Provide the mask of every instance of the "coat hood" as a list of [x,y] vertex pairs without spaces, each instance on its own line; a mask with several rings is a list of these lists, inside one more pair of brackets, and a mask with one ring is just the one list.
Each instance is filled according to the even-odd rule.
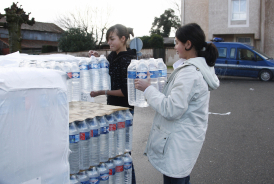
[[197,58],[192,58],[185,61],[185,64],[189,64],[193,65],[199,69],[200,69],[201,72],[203,76],[209,87],[209,91],[211,91],[218,88],[220,84],[219,80],[216,74],[215,73],[214,67],[211,67],[207,65],[205,58],[201,57],[195,57]]

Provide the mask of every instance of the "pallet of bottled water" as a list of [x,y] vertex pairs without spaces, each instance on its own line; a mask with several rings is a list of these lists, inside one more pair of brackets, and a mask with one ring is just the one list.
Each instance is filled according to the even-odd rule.
[[147,107],[148,105],[144,96],[144,92],[141,91],[137,89],[135,89],[134,80],[137,79],[147,79],[148,75],[148,71],[149,72],[151,85],[153,86],[161,92],[163,92],[167,79],[167,67],[163,61],[162,57],[158,59],[151,58],[147,60],[142,59],[140,60],[131,60],[131,62],[127,70],[128,74],[127,78],[128,88],[128,99],[129,105],[141,107]]
[[73,57],[75,56],[66,57],[64,56],[60,57],[49,55],[42,57],[34,57],[30,55],[24,55],[24,57],[19,64],[19,67],[32,68],[40,68],[58,70],[65,72],[67,75],[66,83],[67,85],[67,94],[69,102],[74,101],[83,101],[94,102],[94,99],[90,97],[90,91],[111,90],[111,82],[109,72],[109,63],[104,54],[97,58],[93,56],[89,58],[85,57]]
[[100,181],[100,183],[131,183],[132,161],[131,157],[128,153],[132,150],[133,122],[133,118],[132,113],[129,108],[85,102],[71,102],[69,106],[70,110],[69,119],[69,145],[71,152],[69,158],[71,179],[71,183],[95,183]]
[[68,128],[69,114],[69,107],[67,101],[66,88],[64,79],[66,75],[62,72],[52,70],[48,70],[36,68],[18,68],[20,67],[4,68],[0,67],[0,128],[1,132],[0,137],[0,144],[1,148],[0,155],[0,184],[17,184],[22,183],[26,184],[33,183],[46,184],[69,183],[69,167],[67,158],[69,154],[68,139],[69,132]]

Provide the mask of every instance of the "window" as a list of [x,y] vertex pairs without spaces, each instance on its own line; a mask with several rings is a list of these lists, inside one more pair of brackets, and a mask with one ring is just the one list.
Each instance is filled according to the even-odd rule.
[[227,52],[227,48],[221,48],[217,47],[217,48],[219,55],[220,58],[226,58]]
[[238,58],[241,60],[255,60],[255,56],[253,52],[249,50],[245,49],[238,49]]
[[247,18],[247,4],[246,0],[232,0],[232,20],[246,20]]
[[251,45],[251,38],[249,37],[238,37],[237,39],[237,43],[238,42],[246,44]]
[[231,48],[230,54],[230,58],[235,58],[235,53],[236,49],[235,48]]

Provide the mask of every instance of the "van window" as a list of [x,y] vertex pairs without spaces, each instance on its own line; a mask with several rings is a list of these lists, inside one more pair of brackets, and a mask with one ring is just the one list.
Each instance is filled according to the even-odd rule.
[[217,47],[217,48],[219,55],[220,58],[226,58],[227,54],[227,48],[223,48]]
[[256,55],[256,60],[258,61],[262,61],[263,59],[258,55]]
[[235,58],[235,53],[236,49],[235,48],[231,48],[230,53],[230,58]]
[[255,58],[255,56],[253,52],[249,50],[245,49],[238,49],[238,58],[241,60],[254,60]]

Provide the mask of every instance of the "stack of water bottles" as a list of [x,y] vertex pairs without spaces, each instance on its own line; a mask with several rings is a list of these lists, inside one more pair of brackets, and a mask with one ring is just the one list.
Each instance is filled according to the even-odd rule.
[[137,89],[135,89],[134,82],[135,79],[145,79],[149,76],[147,76],[148,72],[150,73],[150,81],[152,86],[153,86],[161,92],[163,92],[167,79],[167,67],[163,61],[162,57],[158,59],[151,58],[148,60],[143,60],[145,59],[137,60],[131,60],[131,62],[129,66],[128,67],[128,99],[129,105],[141,107],[147,107],[148,105],[144,96],[143,92]]
[[[128,152],[130,152],[132,148],[132,122],[133,118],[129,109],[124,108],[124,110],[120,110],[107,114],[106,113],[102,114],[100,110],[95,111],[95,117],[91,117],[80,120],[75,120],[69,124],[69,142],[71,153],[69,157],[71,178],[71,183],[77,183],[77,181],[81,183],[95,183],[100,181],[100,183],[131,183],[132,160]],[[75,105],[72,111],[76,113],[75,109],[81,106]],[[82,107],[89,112],[90,110]],[[74,116],[72,113],[70,116]]]

